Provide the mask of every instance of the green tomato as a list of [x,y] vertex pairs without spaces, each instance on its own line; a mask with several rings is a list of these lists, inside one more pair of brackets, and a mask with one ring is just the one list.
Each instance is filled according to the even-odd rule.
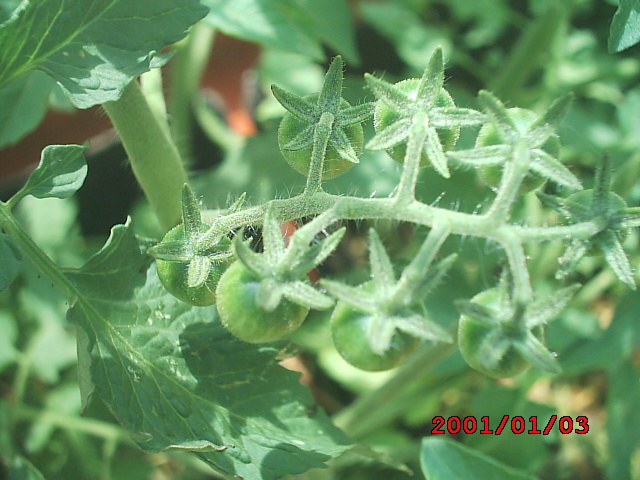
[[[162,284],[172,295],[181,300],[192,305],[199,306],[206,306],[215,304],[216,300],[215,294],[217,285],[220,278],[228,266],[228,262],[220,263],[212,266],[205,282],[197,287],[190,287],[188,284],[188,262],[179,262],[157,259],[156,262],[158,276]],[[180,241],[185,238],[183,224],[179,224],[168,232],[161,242],[171,242]]]
[[352,365],[365,371],[383,371],[398,366],[416,350],[420,343],[420,339],[399,331],[394,334],[390,348],[381,356],[372,350],[367,337],[367,333],[373,317],[365,313],[358,311],[340,301],[335,307],[331,319],[331,328],[334,345],[341,356]]
[[[508,111],[509,115],[520,132],[524,132],[537,119],[537,115],[532,111],[520,108],[510,108]],[[476,142],[476,147],[497,145],[502,143],[502,138],[493,124],[489,122],[484,125],[480,130]],[[493,165],[480,168],[479,171],[480,177],[489,185],[495,187],[499,186],[502,176],[503,168],[499,165]],[[519,188],[518,193],[523,194],[534,190],[540,187],[546,182],[546,178],[530,171],[529,171],[523,180]],[[560,143],[558,135],[552,135],[542,147],[542,149],[554,157],[558,157],[560,149]]]
[[[496,331],[504,337],[508,337],[512,334],[507,327],[488,327],[477,319],[463,314],[459,319],[458,338],[458,344],[462,355],[466,362],[474,369],[491,377],[498,378],[512,377],[526,370],[531,366],[516,348],[511,345],[496,366],[488,366],[485,359],[480,356],[482,347],[486,342],[496,338]],[[473,302],[495,310],[499,309],[499,292],[496,287],[482,292],[471,299]],[[543,327],[536,327],[533,331],[534,335],[543,342]]]
[[[376,132],[379,132],[401,118],[402,113],[393,108],[382,99],[377,104],[374,114],[374,127]],[[454,147],[458,139],[460,132],[460,127],[458,127],[436,129],[444,150],[445,151],[449,150]],[[416,97],[420,82],[419,78],[410,78],[394,84],[398,87],[412,98]],[[386,150],[389,156],[399,163],[404,163],[407,145],[405,141],[399,144]],[[447,91],[443,88],[440,93],[436,102],[436,106],[441,107],[454,107],[455,105],[453,100]],[[423,151],[421,158],[420,165],[422,167],[431,164]]]
[[[306,177],[309,171],[313,148],[312,144],[300,150],[288,150],[283,147],[294,139],[307,126],[287,110],[281,121],[278,132],[278,143],[282,154],[289,165]],[[351,168],[354,164],[340,156],[335,148],[328,144],[326,152],[323,173],[323,179],[331,179],[341,175]],[[362,152],[364,137],[363,130],[361,124],[352,124],[343,128],[358,157]],[[317,101],[319,94],[315,93],[303,97],[313,103]],[[351,106],[345,99],[341,99],[341,108],[347,108]]]
[[255,299],[261,281],[240,261],[235,261],[226,271],[220,280],[217,290],[217,308],[221,322],[234,336],[244,341],[252,343],[260,343],[271,342],[282,338],[294,332],[303,322],[309,312],[309,308],[295,304],[283,298],[275,310],[268,312],[257,306]]

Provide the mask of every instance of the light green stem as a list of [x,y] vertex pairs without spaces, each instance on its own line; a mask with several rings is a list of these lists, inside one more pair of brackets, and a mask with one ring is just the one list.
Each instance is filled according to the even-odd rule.
[[307,176],[307,181],[305,189],[305,194],[309,195],[318,192],[322,190],[322,179],[327,148],[334,118],[332,114],[328,112],[324,112],[314,130],[313,147],[310,163],[309,172]]
[[349,435],[356,438],[360,438],[373,430],[387,419],[378,414],[388,405],[392,403],[416,385],[414,384],[423,382],[426,374],[437,363],[450,354],[457,348],[455,342],[450,344],[441,343],[434,345],[425,345],[402,365],[390,379],[380,387],[360,397],[354,402],[333,417],[334,423],[341,428]]
[[496,224],[504,223],[506,221],[505,214],[509,212],[518,194],[518,190],[529,170],[531,153],[528,146],[523,139],[514,146],[512,160],[506,163],[503,175],[498,193],[489,210],[487,215],[493,219]]
[[125,89],[120,99],[103,105],[118,133],[129,158],[134,173],[139,183],[162,226],[167,230],[179,221],[181,213],[180,203],[182,186],[187,182],[186,174],[177,149],[165,130],[161,127],[148,104],[137,81],[133,80]]
[[33,422],[38,422],[38,421],[50,423],[58,428],[87,434],[109,440],[115,440],[119,442],[124,442],[133,445],[129,432],[114,424],[98,420],[70,415],[63,412],[46,410],[39,410],[25,406],[21,406],[15,410],[15,415],[17,420],[29,420]]
[[213,47],[213,41],[215,30],[211,27],[201,22],[193,27],[188,37],[178,44],[175,55],[171,63],[171,95],[169,101],[170,126],[173,139],[183,159],[192,159],[193,122],[192,106],[196,99],[203,75]]
[[422,155],[423,145],[427,135],[427,131],[424,123],[427,117],[423,114],[413,121],[416,123],[412,126],[408,141],[401,177],[395,195],[400,203],[406,203],[415,200],[415,188],[417,181]]

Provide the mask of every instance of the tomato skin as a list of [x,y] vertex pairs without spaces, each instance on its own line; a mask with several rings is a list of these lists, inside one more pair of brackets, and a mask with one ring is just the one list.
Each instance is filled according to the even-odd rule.
[[360,369],[368,371],[384,371],[397,366],[403,362],[416,350],[420,343],[420,339],[399,331],[394,334],[390,348],[382,355],[373,352],[368,342],[366,333],[372,318],[369,314],[355,310],[341,301],[335,306],[331,319],[331,330],[334,344],[339,354],[350,364]]
[[[287,110],[282,119],[278,131],[278,142],[280,150],[288,164],[298,172],[306,176],[309,170],[313,148],[312,144],[300,150],[288,150],[283,147],[295,138],[307,126]],[[336,150],[329,143],[326,153],[323,172],[323,179],[331,179],[341,175],[351,168],[354,164],[340,156]],[[346,135],[359,157],[362,152],[364,138],[363,127],[359,124],[354,124],[343,127]],[[302,97],[313,103],[318,100],[319,92]],[[341,108],[347,108],[351,106],[345,99],[341,99]]]
[[[458,343],[461,354],[467,363],[474,369],[490,377],[499,378],[512,377],[528,369],[530,364],[513,346],[509,347],[505,354],[495,367],[487,368],[479,354],[479,347],[489,336],[495,333],[495,328],[490,328],[472,317],[462,314],[459,320],[458,335]],[[484,291],[472,298],[472,302],[491,308],[497,309],[499,305],[499,292],[497,288]],[[539,340],[543,341],[543,327],[537,327],[532,331]],[[504,335],[509,336],[508,332],[505,328]]]
[[[523,132],[537,119],[537,115],[532,111],[520,108],[509,108],[508,111],[510,116],[519,130]],[[492,123],[486,123],[480,130],[476,142],[476,147],[490,146],[502,143],[501,137],[495,127]],[[493,187],[498,187],[502,177],[502,166],[495,165],[480,168],[479,171],[480,176],[484,182]],[[547,179],[533,172],[529,171],[526,175],[521,184],[518,191],[519,194],[527,193],[540,187],[546,183]],[[543,150],[555,157],[559,156],[560,148],[560,142],[558,137],[554,135],[550,137],[542,147]]]
[[303,322],[309,312],[309,308],[298,305],[283,298],[277,308],[271,312],[266,312],[256,305],[255,296],[261,282],[241,261],[236,261],[227,269],[218,283],[217,292],[217,308],[221,322],[234,336],[244,341],[252,343],[264,343],[278,340],[294,332]]
[[[197,287],[188,287],[188,262],[178,262],[156,259],[157,274],[163,286],[175,297],[185,302],[195,306],[208,306],[216,303],[216,290],[219,280],[229,264],[225,262],[217,265],[213,265],[205,282],[201,285]],[[168,232],[165,236],[162,241],[167,242],[179,241],[185,237],[183,224],[179,224]]]
[[[374,114],[374,127],[376,132],[379,132],[401,118],[401,113],[397,111],[388,104],[384,100],[380,100],[377,104]],[[452,128],[438,128],[437,132],[443,147],[444,151],[450,150],[456,143],[458,139],[460,131],[459,127]],[[410,78],[394,84],[415,99],[420,82],[420,78]],[[407,145],[406,141],[386,150],[387,154],[394,160],[399,163],[404,163]],[[435,104],[439,107],[455,107],[454,101],[446,90],[442,89]],[[423,151],[420,162],[422,168],[431,164]]]

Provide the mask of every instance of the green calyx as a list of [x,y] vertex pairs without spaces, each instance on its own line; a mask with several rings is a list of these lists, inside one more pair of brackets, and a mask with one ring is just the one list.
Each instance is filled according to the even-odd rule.
[[[233,255],[230,249],[231,243],[227,237],[221,236],[211,242],[203,249],[199,241],[205,235],[209,228],[201,219],[200,208],[193,192],[186,183],[182,190],[182,223],[170,231],[160,243],[150,248],[148,253],[161,263],[169,262],[186,268],[186,286],[192,288],[202,287],[206,283],[212,268],[228,263]],[[176,233],[178,228],[180,235]]]
[[334,303],[333,299],[313,287],[307,279],[307,272],[326,259],[338,245],[345,232],[344,228],[337,230],[323,240],[310,246],[303,242],[297,242],[297,233],[292,236],[287,247],[278,223],[271,208],[267,208],[264,218],[263,229],[263,253],[258,253],[251,249],[248,243],[242,240],[243,235],[242,230],[235,235],[233,245],[237,257],[260,282],[255,299],[257,305],[265,311],[270,312],[276,309],[284,297],[291,302],[308,308],[321,309],[330,308]]
[[629,229],[640,225],[640,208],[629,208],[625,200],[612,191],[611,171],[606,157],[598,167],[596,173],[596,181],[593,189],[577,192],[566,198],[539,193],[539,197],[544,204],[559,212],[569,224],[575,224],[592,221],[598,226],[598,231],[586,238],[576,238],[569,241],[556,275],[559,278],[564,278],[576,268],[582,258],[587,255],[593,255],[601,252],[616,276],[631,289],[636,289],[635,278],[628,259],[623,249],[622,244],[628,233]]
[[[310,176],[316,174],[315,170],[321,170],[324,163],[323,178],[332,178],[343,172],[348,166],[359,162],[358,158],[362,151],[363,134],[360,124],[372,115],[373,104],[369,103],[353,106],[342,98],[343,62],[341,56],[335,56],[327,72],[322,89],[319,93],[301,97],[273,85],[272,90],[275,97],[287,110],[280,127],[278,139],[281,150],[291,165],[299,172]],[[286,154],[290,152],[300,152],[299,158],[307,158],[306,162],[291,160],[299,157]]]
[[357,287],[349,286],[340,282],[323,279],[320,284],[341,302],[343,308],[350,308],[364,313],[371,317],[366,334],[372,351],[378,355],[384,355],[397,340],[396,336],[397,332],[418,338],[451,342],[450,336],[435,323],[431,321],[422,303],[425,296],[440,280],[456,259],[455,255],[450,256],[434,266],[430,266],[442,242],[446,239],[447,233],[446,228],[436,228],[430,233],[416,257],[405,269],[399,279],[396,278],[391,261],[374,229],[369,230],[371,281]]
[[456,305],[460,311],[458,342],[462,355],[472,368],[493,377],[509,377],[521,372],[531,365],[550,373],[559,373],[560,368],[555,356],[544,345],[544,326],[561,312],[566,306],[579,286],[575,285],[562,289],[550,296],[524,304],[518,303],[509,293],[509,283],[504,275],[499,286],[480,293],[468,301],[457,301]]
[[445,179],[450,177],[445,151],[453,146],[457,139],[460,127],[480,124],[485,121],[484,115],[472,109],[456,107],[447,91],[443,88],[444,78],[444,63],[442,51],[439,47],[432,56],[421,79],[413,79],[393,85],[366,73],[365,78],[369,86],[379,100],[379,104],[376,111],[376,135],[366,144],[369,150],[387,150],[392,157],[397,160],[398,155],[404,153],[408,155],[411,150],[406,148],[398,150],[398,146],[403,143],[410,144],[411,138],[418,139],[421,166],[430,163]]
[[568,95],[555,101],[546,112],[539,116],[528,110],[517,108],[506,108],[504,104],[488,91],[481,91],[479,97],[491,122],[482,126],[474,149],[449,152],[448,157],[462,164],[480,168],[482,177],[492,186],[499,187],[502,176],[506,175],[508,164],[524,156],[515,154],[517,148],[524,149],[528,152],[526,164],[521,166],[523,172],[519,176],[519,193],[524,193],[539,187],[548,179],[560,185],[573,190],[583,189],[580,182],[557,158],[559,151],[559,140],[555,130],[570,106],[572,96]]

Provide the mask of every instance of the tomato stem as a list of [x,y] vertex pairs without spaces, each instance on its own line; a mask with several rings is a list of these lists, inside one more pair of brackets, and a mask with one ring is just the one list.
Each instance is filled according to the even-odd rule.
[[426,117],[424,113],[413,119],[415,123],[412,127],[409,136],[401,177],[396,193],[397,200],[401,203],[407,203],[415,200],[415,188],[419,172],[423,145],[427,136],[427,130],[424,124]]
[[323,112],[317,125],[314,130],[313,143],[313,147],[305,190],[305,194],[311,194],[323,190],[321,185],[325,158],[334,119],[334,115],[329,112]]
[[134,174],[161,224],[167,229],[173,226],[179,221],[181,213],[181,189],[187,181],[186,174],[178,150],[169,135],[152,112],[138,82],[134,80],[128,84],[119,100],[105,103],[103,106],[114,125],[118,133],[129,158]]

